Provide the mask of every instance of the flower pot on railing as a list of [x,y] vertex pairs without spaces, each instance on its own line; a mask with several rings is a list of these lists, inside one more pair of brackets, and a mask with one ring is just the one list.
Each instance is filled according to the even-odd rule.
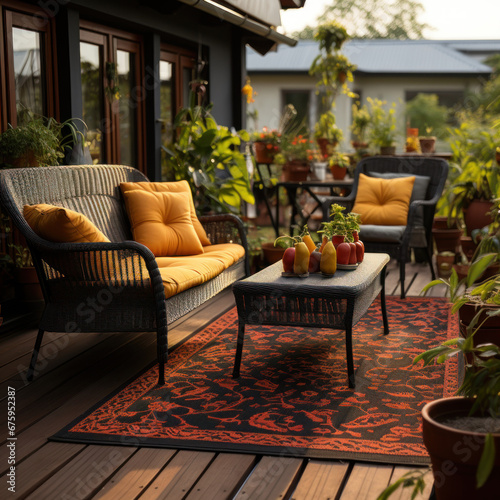
[[294,182],[302,182],[307,180],[310,169],[309,163],[304,160],[290,160],[284,165],[284,169],[283,169],[285,181]]
[[419,140],[421,152],[424,154],[428,153],[426,154],[434,153],[435,149],[436,137],[420,137]]
[[395,155],[396,151],[396,147],[394,146],[381,146],[380,149],[380,154],[382,155],[386,155],[391,156]]
[[278,151],[278,147],[272,144],[262,141],[257,141],[253,143],[254,149],[255,158],[257,163],[262,163],[269,164],[273,162],[274,158]]

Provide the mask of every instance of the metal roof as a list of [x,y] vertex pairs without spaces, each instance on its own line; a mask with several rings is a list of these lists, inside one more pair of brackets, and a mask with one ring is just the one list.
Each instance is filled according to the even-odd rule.
[[[472,50],[466,41],[403,40],[369,39],[357,39],[348,41],[341,51],[358,67],[357,72],[363,73],[396,74],[488,74],[492,71],[490,67],[463,53],[454,46],[465,48],[462,50]],[[294,48],[279,45],[277,52],[268,53],[264,58],[251,50],[247,50],[247,72],[268,72],[272,73],[287,72],[307,72],[313,60],[318,54],[318,44],[313,41],[299,41]],[[500,41],[490,41],[489,47],[495,51],[496,44],[500,45]]]

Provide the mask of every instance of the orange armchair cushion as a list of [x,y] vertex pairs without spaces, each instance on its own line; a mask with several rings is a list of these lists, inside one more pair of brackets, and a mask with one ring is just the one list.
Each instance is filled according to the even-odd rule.
[[143,190],[143,191],[160,193],[164,192],[183,193],[187,193],[189,196],[189,210],[192,224],[199,239],[202,245],[206,246],[211,244],[202,225],[197,217],[191,191],[189,184],[186,180],[174,182],[126,182],[119,185],[124,196],[126,192],[133,190]]
[[49,241],[62,243],[89,242],[109,242],[110,240],[84,215],[66,208],[56,206],[47,204],[38,204],[36,205],[25,205],[23,209],[23,215],[29,225],[37,235]]
[[155,256],[174,256],[199,254],[203,253],[203,248],[193,226],[190,211],[190,199],[187,192],[150,192],[143,190],[132,190],[124,192],[124,195],[134,240],[147,246]]
[[410,200],[415,180],[414,176],[391,179],[373,178],[360,173],[358,188],[354,205],[352,211],[361,215],[361,224],[384,225],[406,225]]

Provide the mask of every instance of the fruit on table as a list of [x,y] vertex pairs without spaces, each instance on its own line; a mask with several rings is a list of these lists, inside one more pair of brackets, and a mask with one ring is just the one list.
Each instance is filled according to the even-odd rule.
[[332,241],[336,249],[337,247],[338,249],[339,244],[343,243],[345,238],[345,236],[343,235],[335,235],[333,236],[332,237]]
[[355,243],[351,242],[349,244],[350,248],[350,252],[349,263],[350,264],[352,265],[357,263],[357,254],[356,247]]
[[283,267],[283,271],[293,273],[294,269],[295,247],[290,247],[285,250],[285,251],[282,258]]
[[337,268],[337,253],[335,248],[332,242],[328,241],[325,246],[321,254],[320,267],[321,272],[327,274],[334,274]]
[[320,263],[322,256],[322,252],[321,254],[318,250],[314,250],[310,255],[309,261],[309,265],[308,269],[309,273],[313,273],[321,271],[320,270]]
[[358,263],[362,262],[364,258],[364,251],[365,253],[364,244],[362,243],[363,242],[359,240],[355,242],[356,248],[356,258]]
[[304,242],[300,242],[295,244],[294,271],[295,274],[304,274],[308,272],[310,252],[307,246]]
[[349,243],[343,242],[344,243],[340,243],[336,249],[337,253],[337,263],[340,264],[345,265],[349,264],[349,262],[351,250]]
[[313,240],[309,234],[305,234],[302,238],[302,240],[306,245],[310,253],[311,253],[316,250],[316,245]]

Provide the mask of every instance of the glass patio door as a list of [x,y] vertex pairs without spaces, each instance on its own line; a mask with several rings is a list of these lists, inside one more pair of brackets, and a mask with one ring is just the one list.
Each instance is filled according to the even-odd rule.
[[91,153],[94,163],[112,163],[128,165],[145,171],[144,142],[143,132],[144,115],[142,77],[142,45],[135,35],[119,32],[82,21],[82,28],[80,32],[80,57],[82,84],[83,118],[89,128],[88,137]]

